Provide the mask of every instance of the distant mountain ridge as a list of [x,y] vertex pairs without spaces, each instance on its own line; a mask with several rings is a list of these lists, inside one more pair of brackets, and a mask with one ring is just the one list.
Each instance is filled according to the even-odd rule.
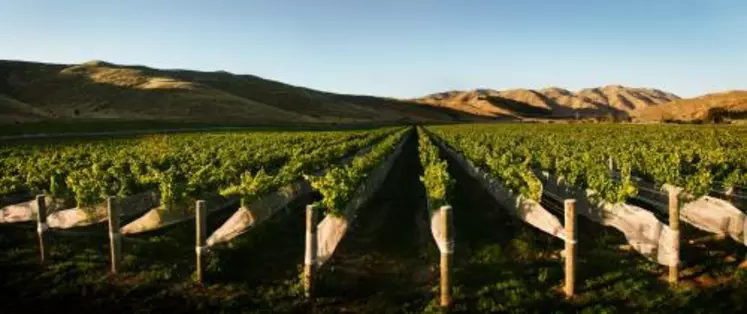
[[411,100],[371,96],[336,94],[287,84],[251,75],[242,75],[221,71],[208,72],[176,69],[156,69],[143,66],[119,65],[102,61],[92,61],[80,64],[51,64],[35,62],[0,60],[0,124],[53,121],[71,122],[92,121],[151,121],[201,123],[214,125],[365,124],[468,122],[504,120],[509,121],[611,117],[618,120],[651,121],[692,121],[714,116],[733,118],[742,116],[747,109],[747,91],[736,91],[687,99],[658,89],[629,87],[614,85],[570,91],[561,88],[492,90],[482,89],[438,93]]
[[17,123],[47,121],[151,120],[155,121],[212,123],[224,125],[266,125],[332,123],[373,123],[478,121],[484,118],[445,108],[440,108],[388,98],[328,93],[282,83],[250,75],[238,75],[223,71],[209,72],[155,69],[142,66],[124,66],[101,61],[94,61],[72,65],[0,60],[0,123]]
[[473,114],[487,117],[501,115],[517,117],[539,117],[544,116],[560,118],[571,117],[578,115],[582,117],[612,115],[622,117],[632,116],[634,111],[680,99],[677,95],[659,90],[647,88],[633,88],[616,85],[609,85],[602,87],[584,89],[574,92],[565,89],[554,87],[535,90],[531,89],[513,89],[505,90],[481,89],[466,91],[453,91],[428,95],[414,100],[420,103],[436,106],[465,111]]

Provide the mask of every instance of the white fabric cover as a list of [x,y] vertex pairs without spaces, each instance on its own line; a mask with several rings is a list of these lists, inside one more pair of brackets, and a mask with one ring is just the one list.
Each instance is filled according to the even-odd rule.
[[[37,219],[38,207],[35,199],[33,199],[28,201],[6,206],[0,209],[0,223],[6,223],[25,222],[32,221]],[[50,196],[45,196],[45,202],[48,215],[63,208],[65,202],[61,199],[56,199]]]
[[[684,192],[681,197],[680,218],[687,223],[701,230],[723,236],[727,235],[738,242],[747,245],[746,221],[747,216],[730,202],[717,198],[709,196],[704,196],[696,198],[692,195]],[[668,216],[668,195],[670,190],[677,187],[670,185],[659,186],[653,183],[634,176],[633,179],[640,192],[634,198],[651,205],[658,211]],[[614,177],[619,178],[619,173],[613,172]]]
[[[85,210],[78,208],[72,208],[63,210],[50,214],[47,218],[47,222],[50,228],[66,229],[81,225],[94,219],[89,218],[89,213]],[[106,218],[106,208],[103,208],[104,221]],[[99,208],[92,208],[91,211],[98,211]]]
[[385,179],[394,162],[401,153],[403,145],[412,134],[406,134],[402,139],[393,153],[378,165],[375,169],[370,172],[367,179],[357,189],[351,201],[347,204],[340,217],[328,215],[317,225],[317,246],[316,263],[319,268],[329,260],[350,226],[356,220],[358,209],[364,205],[378,190]]
[[[440,209],[430,210],[430,203],[429,205],[429,210],[431,230],[432,235],[435,242],[439,250],[442,254],[450,254],[454,252],[454,238],[453,234],[454,232],[453,221],[450,221],[449,229],[452,233],[450,238],[446,238],[444,235],[443,225],[442,222],[444,218],[445,211]],[[448,211],[449,210],[454,210],[449,207]]]
[[533,226],[557,238],[564,239],[564,229],[558,218],[553,215],[545,209],[537,202],[521,195],[517,195],[513,192],[503,187],[499,181],[490,177],[487,173],[476,167],[459,154],[446,145],[441,142],[439,138],[434,141],[439,144],[461,167],[465,169],[470,176],[479,181],[484,188],[504,207],[513,215]]
[[[747,245],[747,234],[745,233],[747,216],[732,204],[730,202],[710,196],[703,196],[696,199],[693,195],[685,193],[681,196],[680,219],[701,230],[723,236],[728,236],[740,243]],[[639,189],[639,193],[635,198],[652,205],[657,210],[664,214],[668,214],[668,195],[670,190],[677,187],[666,184],[661,187],[640,178],[634,178],[636,185]]]
[[[747,245],[747,235],[745,235],[745,225],[747,216],[742,212],[730,203],[724,200],[708,196],[704,196],[696,198],[689,194],[685,193],[683,199],[683,204],[680,209],[680,215],[681,219],[701,230],[717,234],[723,236],[727,235],[738,242]],[[663,189],[668,191],[675,187],[670,185],[664,185]]]
[[663,265],[672,266],[677,264],[677,255],[674,249],[674,244],[677,240],[676,236],[668,226],[660,221],[650,212],[639,207],[623,203],[617,204],[612,204],[602,200],[596,200],[591,196],[596,193],[591,190],[574,189],[565,184],[563,178],[556,178],[545,171],[536,175],[542,180],[545,191],[559,196],[576,199],[576,213],[602,225],[612,227],[622,232],[631,247],[649,259]]
[[207,239],[207,245],[212,246],[216,244],[228,241],[242,234],[257,224],[271,217],[284,207],[294,200],[311,192],[311,187],[304,179],[281,188],[270,194],[262,197],[256,200],[247,206],[239,208],[230,218]]
[[[106,202],[98,205],[87,208],[74,208],[57,211],[47,216],[47,221],[50,228],[65,229],[76,227],[86,226],[102,222],[108,220],[108,215]],[[157,205],[159,201],[159,196],[157,190],[152,190],[129,196],[118,200],[116,205],[120,210],[120,216],[142,212]]]
[[[159,229],[195,218],[195,202],[188,202],[185,204],[181,204],[182,208],[178,208],[170,211],[160,207],[154,208],[150,210],[145,214],[139,218],[131,222],[120,229],[121,234],[135,234]],[[224,198],[216,195],[206,199],[208,215],[225,207],[235,205],[238,201],[237,197]]]

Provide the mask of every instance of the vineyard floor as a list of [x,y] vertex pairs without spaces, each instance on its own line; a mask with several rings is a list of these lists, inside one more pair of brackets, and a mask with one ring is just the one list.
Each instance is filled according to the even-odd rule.
[[316,305],[318,309],[335,308],[339,311],[382,313],[395,311],[420,312],[433,298],[432,288],[438,283],[438,251],[432,239],[428,223],[424,190],[418,179],[421,169],[417,156],[416,137],[411,137],[408,144],[375,197],[363,207],[353,229],[346,236],[322,272]]
[[[355,225],[320,274],[315,303],[304,302],[299,278],[303,257],[304,235],[304,206],[313,199],[300,200],[288,206],[287,210],[232,241],[229,247],[216,249],[207,260],[208,285],[202,286],[193,283],[194,255],[194,224],[190,222],[123,240],[123,272],[114,278],[108,274],[108,241],[105,225],[96,225],[80,231],[100,234],[96,236],[52,235],[51,257],[46,266],[39,266],[35,224],[0,225],[0,289],[3,313],[32,312],[137,312],[152,313],[175,312],[359,312],[376,313],[437,311],[438,267],[439,255],[427,225],[424,190],[418,180],[421,170],[417,157],[417,141],[412,137],[379,191],[361,211]],[[646,260],[636,252],[625,248],[626,241],[621,233],[578,217],[579,244],[577,248],[577,296],[569,301],[562,296],[563,268],[561,253],[564,243],[511,217],[465,172],[450,162],[449,171],[456,180],[450,201],[454,209],[456,244],[454,256],[454,312],[623,312],[715,312],[722,313],[745,312],[747,305],[747,271],[739,267],[747,255],[747,250],[730,239],[717,240],[684,226],[682,284],[672,289],[665,281],[666,268]],[[208,217],[209,232],[218,228],[236,208],[231,208]],[[687,243],[691,239],[700,239],[697,243]]]

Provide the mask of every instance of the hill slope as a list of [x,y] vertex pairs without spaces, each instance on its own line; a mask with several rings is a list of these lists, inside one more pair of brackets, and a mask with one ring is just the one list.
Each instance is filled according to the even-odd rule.
[[718,120],[724,117],[729,117],[743,119],[747,118],[747,91],[742,90],[728,92],[709,94],[694,98],[677,100],[657,106],[650,107],[639,110],[634,113],[635,119],[646,121],[701,121]]
[[0,123],[48,120],[69,121],[88,120],[148,120],[235,124],[377,123],[405,121],[437,121],[472,120],[480,118],[457,111],[384,98],[326,93],[272,81],[249,75],[237,75],[226,72],[204,72],[181,70],[161,70],[138,66],[125,66],[96,61],[75,65],[48,64],[16,61],[0,61]]
[[618,85],[608,86],[581,90],[575,93],[561,88],[548,88],[539,90],[525,89],[515,89],[499,91],[490,89],[481,89],[469,91],[454,91],[429,95],[415,100],[421,103],[464,111],[477,115],[489,117],[500,115],[519,117],[548,117],[563,118],[572,117],[577,114],[584,117],[593,116],[614,115],[620,117],[627,117],[637,110],[679,99],[676,95],[653,89],[623,87]]
[[34,122],[43,120],[49,118],[48,114],[41,110],[37,109],[30,105],[19,101],[10,97],[0,94],[0,123],[8,123],[17,121],[22,122]]

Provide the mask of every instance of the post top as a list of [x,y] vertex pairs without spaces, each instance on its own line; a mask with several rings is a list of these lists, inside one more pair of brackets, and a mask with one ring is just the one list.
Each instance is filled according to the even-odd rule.
[[681,193],[685,190],[684,189],[680,187],[668,184],[664,184],[662,187],[664,190],[670,193],[680,194]]

